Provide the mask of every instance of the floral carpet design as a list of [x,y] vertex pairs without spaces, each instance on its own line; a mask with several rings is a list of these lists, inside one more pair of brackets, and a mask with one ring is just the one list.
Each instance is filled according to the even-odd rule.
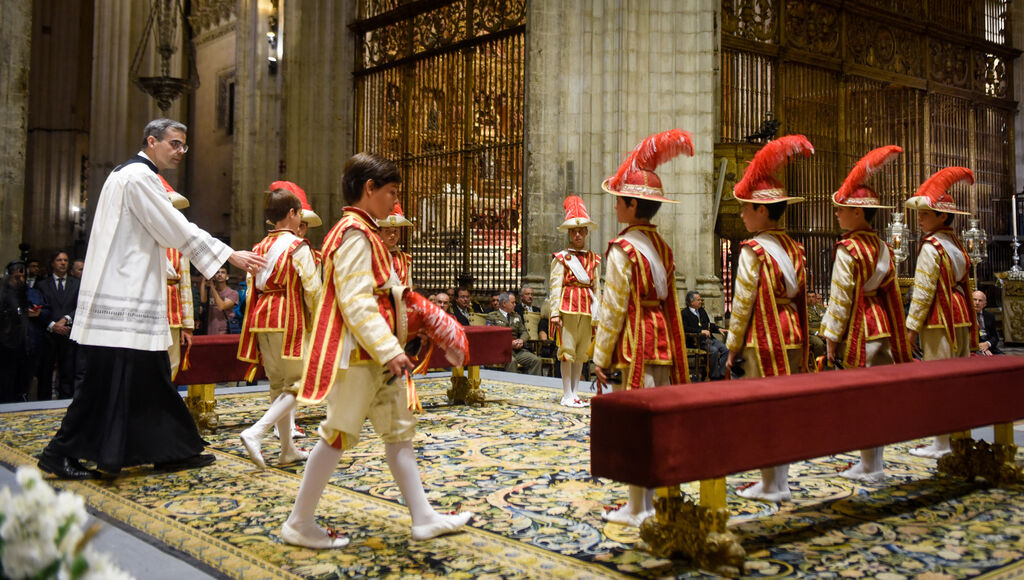
[[[410,541],[410,519],[385,463],[383,444],[366,423],[360,444],[344,457],[317,509],[320,521],[351,537],[351,545],[339,551],[315,551],[284,545],[278,534],[297,492],[304,466],[274,467],[280,447],[272,433],[263,442],[268,471],[256,471],[238,440],[238,433],[256,420],[268,406],[266,393],[218,397],[220,428],[207,439],[218,460],[208,468],[167,474],[137,468],[107,480],[56,483],[83,496],[91,508],[120,523],[184,553],[227,577],[264,578],[408,577],[489,578],[709,577],[685,560],[658,559],[644,550],[636,530],[602,521],[601,511],[626,500],[626,486],[589,475],[589,410],[560,407],[556,390],[485,379],[488,403],[481,407],[449,406],[445,394],[447,379],[426,379],[418,387],[425,412],[420,415],[415,446],[427,496],[439,511],[472,511],[475,515],[466,532],[423,542]],[[995,488],[933,475],[934,461],[908,455],[910,443],[886,448],[888,482],[866,487],[835,475],[856,457],[846,454],[793,464],[790,472],[794,501],[778,506],[745,500],[732,493],[735,488],[758,479],[755,471],[728,478],[732,525],[748,554],[746,574],[750,577],[928,579],[1024,577],[1024,485]],[[8,413],[0,424],[0,460],[10,465],[32,463],[61,421],[63,410]],[[311,436],[298,440],[300,447],[311,449],[322,408],[300,407],[296,420]],[[696,484],[685,484],[684,491],[696,497]]]

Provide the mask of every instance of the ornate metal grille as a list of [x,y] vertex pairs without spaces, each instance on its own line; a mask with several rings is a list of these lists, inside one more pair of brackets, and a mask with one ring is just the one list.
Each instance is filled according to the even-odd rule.
[[[826,0],[722,0],[721,128],[715,154],[730,159],[736,167],[733,183],[741,177],[746,163],[764,140],[770,116],[780,123],[778,134],[806,134],[816,148],[814,157],[788,166],[785,177],[789,191],[808,200],[787,210],[786,226],[805,246],[815,288],[827,292],[833,244],[839,234],[830,198],[857,159],[872,148],[892,143],[904,147],[904,154],[871,181],[882,197],[884,203],[899,207],[933,171],[955,164],[974,168],[977,182],[973,187],[959,186],[952,191],[958,203],[971,209],[989,234],[1007,234],[1009,197],[1014,190],[1012,127],[1014,106],[1009,71],[1016,53],[1006,46],[1010,37],[1008,0],[867,0],[855,4]],[[1009,266],[1009,250],[998,236],[978,274],[984,280]],[[736,210],[723,201],[719,234],[734,241],[743,235],[725,215]],[[882,209],[875,219],[879,231],[890,220],[891,212]],[[735,251],[723,257],[723,275],[734,262]],[[912,259],[902,272],[908,275],[914,266]]]
[[453,287],[461,274],[474,277],[476,292],[492,292],[519,287],[522,273],[522,195],[526,0],[429,1],[363,0],[357,8],[360,20],[356,22],[360,59],[356,71],[358,149],[380,153],[398,162],[403,169],[403,209],[414,225],[404,240],[414,260],[413,274],[417,286],[429,291]]

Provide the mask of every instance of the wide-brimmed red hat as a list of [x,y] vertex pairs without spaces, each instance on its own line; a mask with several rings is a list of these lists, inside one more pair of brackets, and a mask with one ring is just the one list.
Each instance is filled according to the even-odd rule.
[[804,135],[790,135],[781,137],[766,144],[757,152],[741,179],[734,187],[734,197],[741,202],[760,204],[769,204],[781,202],[795,202],[804,201],[803,197],[789,196],[780,182],[774,175],[782,167],[786,165],[793,156],[798,154],[808,157],[814,153],[814,147]]
[[882,205],[878,193],[863,183],[886,164],[902,153],[902,148],[895,145],[889,145],[874,149],[860,159],[851,171],[837,192],[833,193],[832,200],[835,205],[844,207],[877,208],[891,209],[895,206]]
[[322,220],[313,210],[308,201],[306,194],[302,188],[293,182],[280,180],[270,184],[269,191],[273,191],[282,189],[291,192],[300,200],[302,208],[301,217],[301,221],[305,222],[309,227],[318,227],[322,225]]
[[396,202],[390,214],[385,218],[376,221],[381,228],[393,227],[404,227],[413,226],[412,222],[406,218],[402,209],[400,203]]
[[597,224],[592,221],[582,199],[578,196],[572,195],[565,199],[563,206],[565,210],[566,219],[557,229],[561,231],[566,231],[573,228],[584,227],[591,229],[596,228]]
[[187,198],[176,192],[172,186],[166,180],[163,176],[158,174],[158,176],[162,183],[173,206],[177,209],[182,210],[189,207],[190,203]]
[[604,180],[601,187],[604,191],[613,195],[669,203],[679,203],[664,196],[661,181],[654,171],[659,165],[681,154],[685,154],[692,157],[694,153],[692,138],[689,132],[677,128],[649,136],[634,148],[620,166],[616,174]]
[[938,212],[967,215],[971,212],[958,209],[954,200],[948,191],[951,186],[960,182],[974,183],[974,174],[970,168],[954,166],[941,169],[926,180],[919,188],[916,193],[907,200],[904,205],[907,209],[922,210],[930,210]]

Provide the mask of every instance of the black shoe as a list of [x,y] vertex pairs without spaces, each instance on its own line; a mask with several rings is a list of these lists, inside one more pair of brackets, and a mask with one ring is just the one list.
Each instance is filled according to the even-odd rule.
[[160,471],[179,471],[189,469],[204,467],[211,464],[216,460],[214,454],[197,454],[188,458],[176,461],[159,463],[154,464],[154,469]]
[[75,479],[75,480],[99,478],[100,474],[98,472],[84,468],[76,459],[58,456],[48,453],[44,451],[39,457],[38,466],[40,470],[53,475],[61,479]]

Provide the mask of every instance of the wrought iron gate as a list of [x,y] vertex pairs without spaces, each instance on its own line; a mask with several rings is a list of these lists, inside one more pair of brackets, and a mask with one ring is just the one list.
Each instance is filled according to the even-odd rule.
[[[1013,100],[1009,72],[1017,52],[1010,47],[1009,0],[865,0],[857,3],[834,0],[722,0],[721,124],[716,154],[739,164],[733,177],[740,178],[744,166],[763,140],[751,138],[772,115],[780,124],[779,134],[805,134],[817,148],[813,158],[790,165],[785,174],[788,189],[808,200],[787,210],[786,226],[805,246],[816,289],[828,291],[832,246],[839,234],[830,198],[857,159],[872,148],[890,144],[902,145],[905,153],[871,182],[885,203],[899,207],[931,173],[949,165],[964,165],[975,170],[976,185],[954,187],[953,194],[960,206],[969,208],[997,243],[990,244],[989,259],[977,268],[981,280],[992,280],[992,273],[1009,267],[1009,206],[1014,187],[1013,164]],[[718,231],[725,238],[738,239],[746,236],[737,220],[724,215]],[[876,226],[881,232],[892,216],[886,209],[876,217]],[[913,258],[902,266],[903,276],[913,272]],[[736,210],[723,203],[725,213]]]
[[404,240],[414,260],[413,276],[418,287],[430,292],[454,286],[461,275],[473,276],[476,292],[491,292],[519,287],[522,273],[522,200],[526,0],[364,0],[359,3],[356,30],[359,45],[356,72],[357,149],[378,153],[396,161],[403,170],[402,206],[413,225]]

